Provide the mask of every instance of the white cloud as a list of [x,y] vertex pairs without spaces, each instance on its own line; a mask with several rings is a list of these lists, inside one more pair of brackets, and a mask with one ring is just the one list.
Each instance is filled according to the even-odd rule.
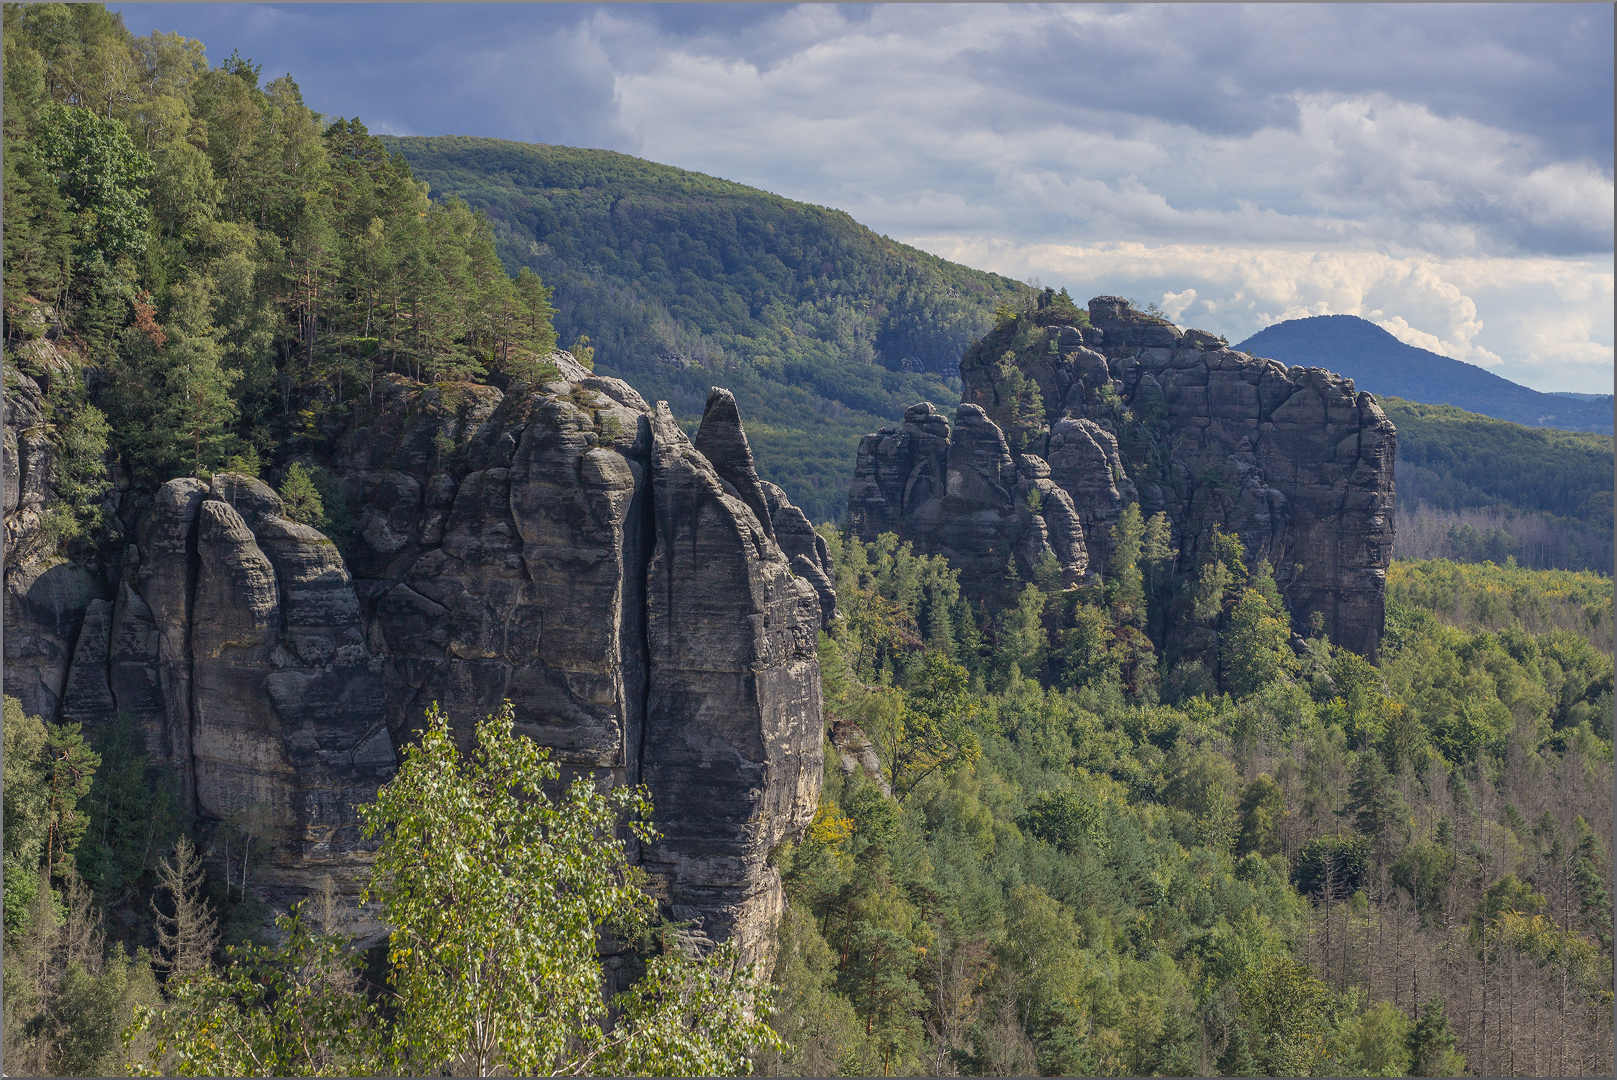
[[[1069,286],[1074,293],[1129,292],[1236,340],[1277,320],[1321,313],[1362,314],[1404,339],[1546,389],[1611,389],[1613,208],[1611,8],[1600,6],[926,6],[733,8],[342,6],[256,9],[204,5],[128,9],[134,20],[159,10],[184,33],[183,18],[234,24],[275,57],[290,54],[312,102],[388,131],[469,134],[608,147],[845,210],[867,225],[968,264]],[[217,59],[238,42],[201,31]]]
[[[900,239],[942,256],[1023,279],[1037,277],[1047,285],[1066,285],[1080,302],[1097,293],[1110,292],[1158,302],[1175,322],[1222,333],[1235,342],[1277,322],[1316,315],[1351,314],[1373,321],[1406,342],[1481,366],[1538,389],[1610,393],[1613,361],[1612,335],[1613,269],[1611,260],[1497,258],[1444,261],[1426,257],[1400,257],[1378,252],[1326,252],[1272,248],[1122,243],[1088,245],[1028,244],[938,236],[907,236]],[[1523,297],[1529,302],[1513,306],[1511,297]]]

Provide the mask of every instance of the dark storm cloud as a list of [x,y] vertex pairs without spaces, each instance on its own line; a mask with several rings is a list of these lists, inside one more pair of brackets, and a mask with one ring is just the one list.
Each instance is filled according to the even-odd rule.
[[[1006,20],[1025,22],[1026,30],[970,54],[964,77],[978,79],[1025,106],[1020,115],[1072,114],[1104,127],[1147,116],[1219,136],[1297,123],[1296,93],[1381,94],[1529,135],[1553,155],[1609,163],[1613,153],[1612,7],[1608,5],[1495,5],[1101,6],[1067,10],[1075,17],[1051,21],[1036,9],[1005,10]],[[766,68],[805,44],[767,32],[787,11],[771,5],[299,5],[141,5],[122,7],[131,30],[172,29],[203,40],[214,49],[233,46],[276,72],[291,70],[335,113],[411,114],[415,130],[466,132],[468,123],[500,137],[532,138],[536,129],[605,127],[604,142],[622,137],[611,129],[611,65],[649,46],[673,46]],[[622,35],[596,58],[584,44],[591,17],[601,10],[644,27],[646,35]],[[854,26],[870,16],[870,5],[839,8],[841,20]],[[544,82],[543,115],[536,115],[529,80]]]
[[360,117],[375,131],[403,134],[466,134],[632,150],[635,140],[617,125],[611,63],[589,40],[587,23],[593,8],[564,5],[157,5],[126,5],[120,9],[132,32],[171,31],[202,40],[216,64],[233,50],[263,66],[266,76],[291,72],[311,106],[329,114]]

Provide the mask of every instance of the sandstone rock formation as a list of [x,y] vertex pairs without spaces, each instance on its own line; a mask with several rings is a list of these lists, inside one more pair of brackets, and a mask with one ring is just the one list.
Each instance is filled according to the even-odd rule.
[[736,939],[747,957],[763,957],[783,898],[768,852],[808,823],[818,802],[823,740],[816,635],[836,606],[825,545],[779,489],[759,481],[733,396],[715,388],[693,442],[667,410],[557,354],[558,378],[535,391],[505,394],[490,385],[387,383],[378,415],[340,437],[330,463],[343,483],[346,555],[322,532],[288,519],[277,493],[259,480],[231,474],[168,481],[125,527],[131,542],[120,566],[85,570],[28,547],[49,497],[50,442],[40,433],[38,392],[7,393],[5,522],[20,561],[7,567],[6,687],[32,711],[97,727],[123,711],[144,731],[153,758],[171,767],[202,821],[233,826],[236,861],[248,836],[251,886],[280,906],[332,882],[340,892],[357,892],[369,860],[353,806],[370,799],[434,700],[468,739],[476,720],[512,699],[520,731],[551,749],[566,771],[649,786],[662,839],[638,853],[671,915],[710,940]]
[[675,919],[694,921],[713,939],[734,937],[748,955],[761,955],[782,901],[778,876],[766,863],[768,851],[811,819],[820,787],[822,734],[815,634],[835,606],[824,547],[781,491],[759,480],[732,395],[715,388],[693,442],[661,404],[654,410],[626,383],[593,375],[561,354],[562,377],[537,393],[507,396],[490,387],[394,388],[381,418],[341,439],[334,462],[351,498],[357,539],[350,554],[372,649],[383,661],[389,729],[400,744],[434,699],[466,726],[510,697],[520,730],[551,748],[563,766],[650,786],[662,840],[642,854]]
[[849,499],[849,526],[864,539],[892,531],[915,543],[923,553],[946,555],[967,586],[981,589],[1001,576],[1012,558],[1025,581],[1043,556],[1053,557],[1069,585],[1083,576],[1089,563],[1082,520],[1071,496],[1052,479],[1051,464],[1032,454],[1014,461],[1002,432],[975,403],[960,405],[954,427],[927,402],[907,409],[902,426],[862,438]]
[[[1016,354],[1017,370],[1037,388],[1043,420],[1025,432],[1029,479],[1047,469],[1048,482],[1071,502],[1042,498],[1042,525],[1068,574],[1081,567],[1053,539],[1081,534],[1091,569],[1105,569],[1111,526],[1126,505],[1137,501],[1146,516],[1164,510],[1172,523],[1180,573],[1192,573],[1216,526],[1239,535],[1251,560],[1268,559],[1298,628],[1317,612],[1334,642],[1374,657],[1384,624],[1385,573],[1392,555],[1395,431],[1373,398],[1327,370],[1295,368],[1230,350],[1212,335],[1134,311],[1118,297],[1092,299],[1087,327],[1063,316],[1037,314],[1038,334]],[[889,530],[953,561],[966,584],[987,588],[1011,552],[1025,575],[1027,556],[1037,551],[1040,523],[1013,516],[1010,458],[1003,435],[983,409],[1000,409],[1008,392],[997,364],[1013,344],[1013,328],[1002,326],[962,359],[963,399],[953,428],[927,404],[908,409],[903,426],[864,438],[850,495],[850,523],[866,539]],[[1077,524],[1056,529],[1069,504]]]
[[357,893],[369,865],[354,806],[369,799],[397,765],[387,730],[381,666],[366,648],[355,591],[334,544],[319,531],[284,518],[280,498],[261,480],[221,473],[209,484],[184,477],[161,487],[115,602],[91,600],[77,636],[60,716],[94,728],[122,709],[144,730],[150,755],[173,768],[184,796],[204,820],[230,826],[254,889],[282,906],[319,888],[327,874],[340,892]]

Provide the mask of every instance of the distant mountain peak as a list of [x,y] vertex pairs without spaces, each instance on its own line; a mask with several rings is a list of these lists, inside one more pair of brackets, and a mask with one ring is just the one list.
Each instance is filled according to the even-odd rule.
[[1532,426],[1607,433],[1613,432],[1613,396],[1543,393],[1505,379],[1478,366],[1408,344],[1375,323],[1356,316],[1338,314],[1289,320],[1264,329],[1234,347],[1242,351],[1295,365],[1324,367],[1354,380],[1358,389],[1426,404],[1452,405],[1479,414]]

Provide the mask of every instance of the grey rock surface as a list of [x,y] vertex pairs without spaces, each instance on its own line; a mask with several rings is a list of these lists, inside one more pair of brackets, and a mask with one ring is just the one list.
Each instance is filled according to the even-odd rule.
[[511,698],[520,730],[548,747],[566,769],[650,786],[662,841],[641,853],[670,913],[716,940],[734,936],[749,956],[761,957],[784,900],[767,851],[810,820],[819,792],[822,740],[815,633],[835,609],[825,546],[783,494],[758,479],[733,395],[716,387],[695,440],[686,438],[663,405],[654,409],[622,381],[594,376],[564,353],[553,356],[562,376],[538,391],[506,396],[489,387],[415,388],[395,383],[383,415],[339,440],[335,461],[360,528],[352,552],[362,620],[385,677],[387,723],[395,745],[403,745],[430,701],[439,701],[467,738],[476,720]]
[[868,541],[885,532],[897,533],[924,554],[945,556],[960,572],[963,585],[981,591],[1002,578],[1008,561],[1015,559],[1020,578],[1029,581],[1040,556],[1054,556],[1065,581],[1081,580],[1089,564],[1082,519],[1071,497],[1053,481],[1050,465],[1034,456],[1019,466],[1013,459],[1003,434],[978,405],[961,404],[953,426],[927,402],[908,408],[902,427],[863,437],[850,494],[849,523],[855,533]]
[[518,730],[550,748],[567,773],[650,786],[662,840],[637,851],[668,911],[704,940],[736,939],[749,959],[764,959],[784,899],[768,852],[811,820],[821,783],[823,734],[816,636],[836,613],[827,546],[780,490],[759,480],[733,395],[715,387],[695,441],[623,382],[596,376],[561,352],[551,384],[508,395],[488,385],[384,383],[376,413],[337,436],[329,461],[342,487],[345,551],[318,529],[289,519],[276,491],[258,479],[229,473],[168,481],[124,522],[134,542],[103,576],[28,548],[50,503],[50,441],[40,438],[38,390],[7,395],[5,522],[20,561],[7,569],[6,688],[38,714],[99,726],[121,710],[141,728],[154,761],[174,769],[185,800],[214,840],[204,853],[262,895],[281,908],[330,884],[343,894],[358,893],[370,861],[354,807],[373,798],[432,701],[443,706],[462,740],[507,697],[516,705]]
[[[1205,331],[1181,331],[1166,320],[1132,310],[1118,297],[1097,297],[1089,304],[1089,329],[1046,319],[1040,346],[1019,358],[1020,369],[1037,384],[1045,411],[1043,427],[1027,433],[1027,457],[1043,460],[1049,479],[1025,468],[1012,493],[1003,478],[1010,462],[1002,432],[974,401],[997,401],[994,366],[1009,344],[1008,330],[991,334],[962,359],[963,400],[952,432],[929,404],[911,407],[902,426],[864,437],[850,492],[850,523],[865,540],[889,530],[960,567],[963,585],[991,588],[1009,550],[1016,552],[1020,569],[1047,544],[1069,573],[1078,564],[1055,541],[1077,530],[1056,528],[1068,506],[1040,489],[1045,521],[1008,521],[1007,502],[1020,507],[1026,487],[1050,483],[1068,496],[1083,537],[1087,567],[1102,572],[1110,556],[1110,531],[1125,506],[1137,502],[1146,516],[1163,511],[1171,522],[1179,574],[1192,575],[1216,528],[1239,535],[1251,562],[1268,559],[1298,629],[1319,613],[1332,640],[1368,657],[1376,654],[1384,625],[1385,578],[1393,543],[1395,429],[1370,394],[1356,393],[1352,382],[1321,369],[1292,368],[1231,350]],[[947,470],[949,499],[934,499],[940,467]]]

